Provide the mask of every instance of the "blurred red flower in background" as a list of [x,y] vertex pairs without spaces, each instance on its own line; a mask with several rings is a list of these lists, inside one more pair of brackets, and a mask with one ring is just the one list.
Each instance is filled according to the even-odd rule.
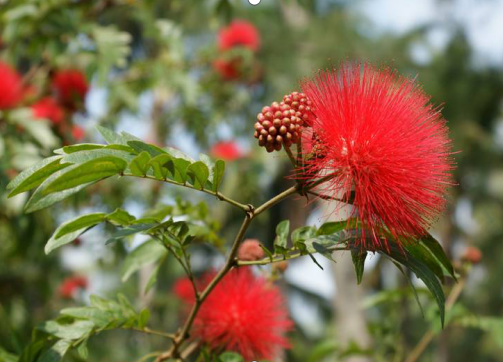
[[243,20],[234,20],[226,27],[219,30],[218,37],[218,48],[223,51],[239,46],[245,47],[253,51],[257,51],[260,45],[260,36],[258,31],[254,25],[247,21]]
[[[191,336],[206,343],[212,348],[238,352],[248,361],[255,359],[274,359],[281,349],[289,347],[285,334],[292,326],[282,294],[278,288],[263,278],[255,277],[249,268],[241,268],[230,271],[215,288],[203,303],[195,319]],[[186,280],[183,284],[178,284],[178,292],[186,302],[194,302],[187,297],[188,287]],[[202,287],[208,284],[214,275],[207,274],[203,279]]]
[[232,141],[222,141],[213,145],[210,150],[210,154],[215,157],[227,161],[233,161],[240,158],[244,157],[244,153],[240,147],[236,142]]
[[239,60],[235,59],[233,60],[215,59],[212,64],[215,70],[223,79],[228,80],[234,80],[238,78],[240,74],[238,68],[239,64]]
[[61,70],[56,73],[53,78],[52,84],[57,96],[62,104],[74,110],[79,104],[83,103],[89,88],[87,81],[84,75],[80,70],[69,69],[67,70]]
[[77,125],[73,125],[71,130],[71,134],[75,141],[81,141],[84,139],[85,135],[85,130],[81,127]]
[[22,79],[20,75],[17,71],[7,64],[1,61],[0,62],[0,109],[3,110],[12,108],[16,106],[22,100],[23,96],[23,90]]
[[85,289],[88,287],[88,281],[86,277],[80,276],[70,276],[72,277],[65,278],[59,288],[59,295],[63,298],[69,299],[73,297],[78,290]]
[[304,82],[302,87],[307,97],[313,104],[315,119],[311,127],[315,137],[313,145],[319,152],[308,161],[306,173],[312,182],[329,175],[333,176],[321,191],[322,195],[349,200],[352,190],[354,195],[352,216],[361,221],[362,233],[359,243],[364,249],[370,241],[371,248],[382,248],[383,241],[378,237],[380,229],[387,229],[396,240],[405,241],[424,234],[445,206],[446,188],[451,185],[450,174],[453,165],[450,155],[451,144],[448,135],[448,130],[439,110],[429,103],[430,99],[414,81],[402,77],[387,69],[377,70],[368,65],[345,64],[339,70],[320,72],[314,79]]
[[468,246],[465,250],[463,255],[462,256],[462,260],[467,261],[471,263],[476,264],[480,263],[480,262],[482,258],[482,254],[481,250],[476,247],[472,246]]
[[50,120],[53,124],[57,124],[61,123],[64,119],[64,112],[63,110],[55,99],[51,97],[46,97],[39,100],[39,101],[32,105],[33,114],[35,118],[41,118]]

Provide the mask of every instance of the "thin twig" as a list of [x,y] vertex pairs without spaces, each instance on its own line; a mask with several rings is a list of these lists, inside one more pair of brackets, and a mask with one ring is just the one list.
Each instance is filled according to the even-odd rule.
[[[296,259],[296,258],[308,255],[308,253],[295,252],[291,254],[283,255],[273,255],[273,259],[269,258],[269,257],[254,261],[238,261],[237,264],[239,266],[262,265],[266,265],[287,260]],[[327,249],[327,251],[344,251],[349,249],[346,247],[332,247]]]
[[297,161],[296,161],[294,156],[290,148],[285,145],[284,149],[288,156],[291,162],[294,167],[297,167]]

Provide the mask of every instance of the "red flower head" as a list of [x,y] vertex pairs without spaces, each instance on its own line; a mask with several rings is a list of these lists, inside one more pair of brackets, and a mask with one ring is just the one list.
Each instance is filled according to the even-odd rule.
[[77,125],[73,125],[71,130],[71,134],[74,140],[77,141],[81,141],[83,140],[85,136],[85,132],[83,128]]
[[230,25],[220,30],[218,34],[218,48],[223,51],[240,46],[248,48],[253,51],[257,51],[260,45],[260,36],[254,25],[249,22],[242,20],[234,20]]
[[22,79],[20,75],[12,68],[7,64],[0,61],[0,110],[3,110],[15,107],[23,98],[23,92]]
[[59,295],[63,298],[69,299],[73,297],[76,292],[80,289],[86,289],[88,286],[88,282],[86,278],[81,276],[73,276],[65,279],[60,286],[59,291]]
[[86,96],[89,87],[86,79],[82,72],[78,70],[68,69],[70,70],[62,70],[57,72],[54,76],[52,85],[56,93],[62,104],[72,109],[75,109],[77,105],[83,102]]
[[348,199],[354,191],[353,216],[361,222],[362,234],[359,244],[365,249],[369,240],[372,248],[382,248],[382,240],[378,237],[379,231],[386,228],[397,241],[410,241],[413,237],[423,235],[444,208],[446,189],[451,184],[450,172],[453,167],[448,130],[439,110],[429,103],[430,99],[413,80],[402,77],[387,69],[376,70],[369,65],[345,64],[337,71],[321,71],[315,79],[304,81],[302,89],[312,104],[315,118],[312,124],[313,150],[308,162],[306,171],[313,181],[332,175],[320,192],[325,196]]
[[[241,268],[228,273],[214,289],[202,305],[194,321],[192,336],[205,342],[213,349],[223,349],[240,353],[248,361],[262,359],[273,359],[280,349],[290,347],[284,335],[291,327],[292,323],[288,316],[282,295],[279,289],[262,278],[256,278],[248,268]],[[210,280],[210,275],[206,275],[204,284],[208,284]]]
[[58,124],[62,122],[64,118],[64,112],[55,99],[51,97],[45,97],[40,100],[32,105],[33,114],[35,118],[49,119],[54,124]]
[[237,159],[242,158],[244,155],[241,149],[237,143],[232,141],[222,141],[215,144],[210,150],[210,154],[216,157],[226,161],[233,161]]

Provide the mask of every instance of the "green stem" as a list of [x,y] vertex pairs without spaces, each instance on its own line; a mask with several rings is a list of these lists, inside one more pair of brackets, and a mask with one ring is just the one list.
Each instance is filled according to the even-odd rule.
[[253,212],[254,216],[256,216],[260,214],[281,201],[286,198],[298,192],[300,188],[298,184],[294,186],[293,186],[274,197],[260,206],[256,208]]
[[296,161],[294,156],[292,152],[289,147],[285,146],[284,148],[291,162],[294,167],[297,167],[297,161]]

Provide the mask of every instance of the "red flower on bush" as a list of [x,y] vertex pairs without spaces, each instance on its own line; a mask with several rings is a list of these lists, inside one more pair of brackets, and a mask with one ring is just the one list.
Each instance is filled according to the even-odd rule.
[[64,112],[55,99],[51,97],[45,97],[40,100],[32,105],[32,109],[34,117],[37,118],[49,119],[54,124],[58,124],[62,122],[64,118]]
[[71,299],[79,289],[86,289],[88,286],[88,281],[85,277],[79,276],[73,276],[65,279],[60,286],[59,290],[59,294],[62,298]]
[[[240,353],[248,361],[259,359],[273,359],[280,349],[290,347],[284,335],[291,328],[292,323],[288,316],[283,297],[279,289],[262,278],[255,277],[248,268],[240,268],[227,274],[211,293],[202,305],[195,319],[191,336],[206,343],[213,349],[223,349]],[[212,276],[208,274],[203,278],[204,286],[208,284]],[[190,302],[186,297],[185,301]]]
[[222,141],[215,144],[210,150],[210,154],[217,158],[227,161],[233,161],[237,159],[242,158],[244,155],[241,149],[237,143],[232,141]]
[[23,96],[23,90],[22,79],[18,72],[7,64],[0,61],[0,110],[10,109],[14,107],[22,100]]
[[52,83],[54,89],[61,103],[69,108],[74,109],[84,101],[89,88],[87,81],[84,75],[81,71],[72,69],[58,71],[55,73]]
[[360,243],[362,247],[382,248],[383,241],[378,237],[381,229],[387,230],[396,239],[403,242],[424,234],[445,206],[446,189],[451,184],[450,175],[453,164],[450,155],[451,146],[445,121],[438,109],[429,103],[430,99],[414,81],[400,76],[395,72],[387,69],[377,70],[368,65],[345,64],[339,70],[320,72],[314,79],[305,81],[302,87],[308,99],[312,102],[315,119],[312,125],[313,136],[316,155],[309,160],[306,171],[313,181],[332,175],[321,192],[325,196],[348,199],[354,191],[353,216],[361,222],[362,232]]
[[240,46],[245,47],[253,51],[257,51],[260,45],[260,35],[254,25],[247,21],[243,20],[234,20],[226,27],[219,30],[218,37],[218,48],[223,51]]

